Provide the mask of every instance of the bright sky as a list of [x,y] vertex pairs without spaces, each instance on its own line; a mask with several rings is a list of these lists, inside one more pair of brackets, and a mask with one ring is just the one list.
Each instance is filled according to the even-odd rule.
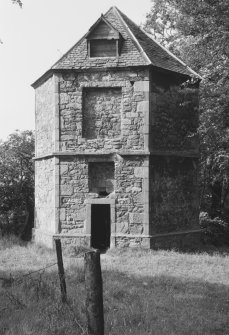
[[23,10],[16,5],[12,5],[11,0],[0,0],[0,40],[4,43],[0,45],[0,138],[4,139],[16,129],[24,130],[27,129],[34,129],[34,89],[29,85],[47,70],[73,45],[86,33],[92,24],[100,17],[101,13],[105,13],[111,6],[115,5],[135,22],[139,24],[144,22],[146,14],[149,10],[151,4],[150,0],[78,0],[23,0]]

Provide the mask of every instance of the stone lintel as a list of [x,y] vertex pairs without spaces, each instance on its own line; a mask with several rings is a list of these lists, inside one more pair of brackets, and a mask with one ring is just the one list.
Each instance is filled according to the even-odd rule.
[[85,202],[87,204],[110,204],[111,206],[115,206],[115,199],[109,198],[93,198],[95,199],[88,198],[90,199],[86,199]]

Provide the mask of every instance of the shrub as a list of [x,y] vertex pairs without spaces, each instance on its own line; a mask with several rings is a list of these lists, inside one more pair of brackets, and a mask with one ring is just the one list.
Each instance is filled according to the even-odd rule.
[[205,243],[210,243],[218,246],[223,245],[229,245],[229,223],[218,217],[212,218],[209,217],[208,213],[204,212],[200,213],[200,225],[203,231],[203,239]]

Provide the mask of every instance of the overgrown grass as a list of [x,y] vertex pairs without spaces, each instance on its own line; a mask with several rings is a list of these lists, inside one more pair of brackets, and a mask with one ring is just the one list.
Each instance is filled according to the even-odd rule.
[[[229,255],[216,253],[211,255],[204,253],[196,254],[180,253],[173,251],[115,250],[111,250],[101,256],[104,288],[105,334],[114,335],[133,334],[137,335],[162,334],[229,334]],[[48,334],[86,334],[84,273],[83,266],[83,258],[64,256],[68,298],[68,304],[64,305],[60,302],[60,292],[56,265],[47,268],[43,271],[27,274],[56,262],[56,257],[54,252],[32,244],[23,245],[19,243],[13,244],[8,248],[6,243],[0,242],[0,277],[9,279],[0,281],[0,326],[0,334],[7,335]]]

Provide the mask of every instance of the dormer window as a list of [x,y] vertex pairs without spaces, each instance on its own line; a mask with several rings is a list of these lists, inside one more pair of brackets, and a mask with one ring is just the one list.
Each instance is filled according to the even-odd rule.
[[88,56],[92,58],[101,57],[117,57],[119,56],[123,39],[120,33],[102,16],[90,29],[86,37],[88,42]]
[[90,56],[91,57],[114,57],[118,56],[117,49],[117,44],[116,40],[107,40],[103,39],[101,40],[90,40],[89,48]]

